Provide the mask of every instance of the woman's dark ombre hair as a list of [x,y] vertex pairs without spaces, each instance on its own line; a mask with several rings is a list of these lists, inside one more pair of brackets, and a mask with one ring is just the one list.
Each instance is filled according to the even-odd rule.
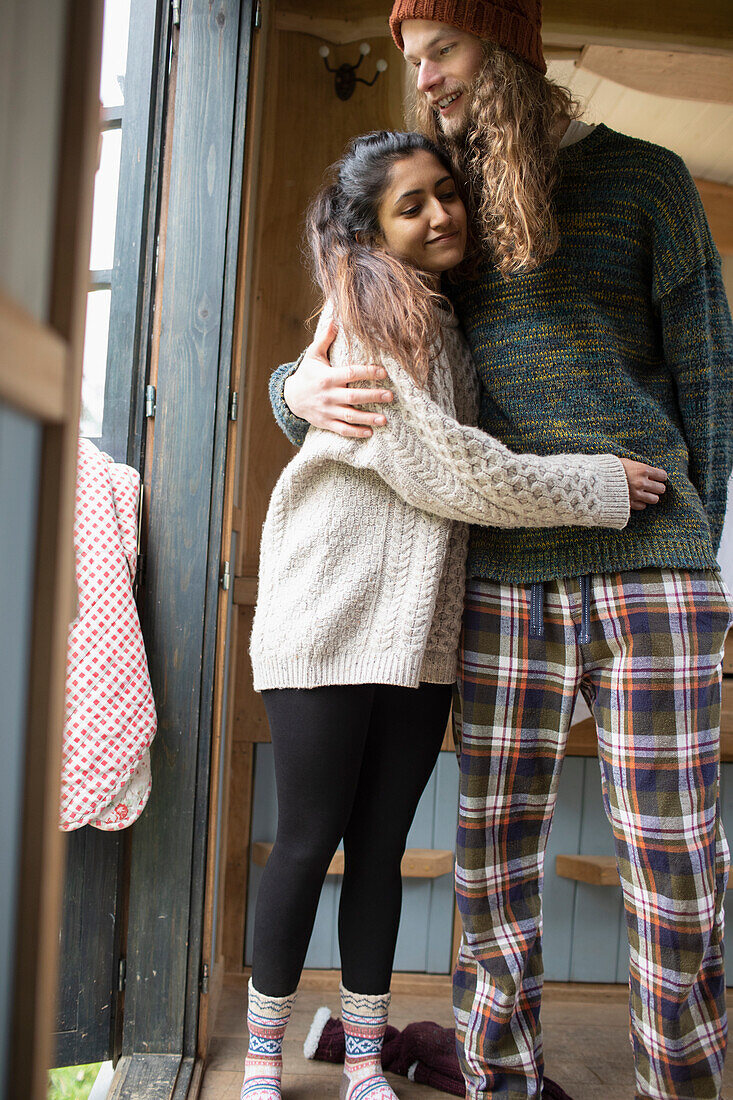
[[416,132],[375,131],[352,139],[343,157],[328,169],[327,181],[312,201],[307,217],[307,231],[315,277],[326,301],[333,301],[336,320],[351,339],[357,339],[372,358],[386,352],[403,366],[422,386],[427,382],[431,350],[440,340],[440,306],[446,299],[433,287],[433,278],[389,254],[382,246],[378,213],[394,164],[420,151],[431,153],[453,178],[456,173],[449,157],[424,135]]

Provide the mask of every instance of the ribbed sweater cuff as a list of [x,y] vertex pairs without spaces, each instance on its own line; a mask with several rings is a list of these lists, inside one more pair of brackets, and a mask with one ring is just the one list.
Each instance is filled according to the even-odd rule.
[[305,355],[304,351],[295,362],[281,365],[271,375],[269,385],[269,392],[273,413],[280,427],[291,443],[299,447],[303,445],[309,426],[308,422],[296,416],[292,412],[284,400],[284,385],[287,380],[299,367]]
[[624,467],[620,459],[613,455],[600,455],[594,460],[598,463],[601,485],[603,526],[618,529],[624,528],[628,523],[630,516],[630,502],[628,481]]

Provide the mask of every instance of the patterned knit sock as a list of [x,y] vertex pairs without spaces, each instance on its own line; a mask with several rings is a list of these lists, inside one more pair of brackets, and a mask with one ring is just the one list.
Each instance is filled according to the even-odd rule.
[[257,992],[250,979],[248,989],[248,1010],[247,1019],[249,1034],[249,1048],[245,1063],[245,1071],[240,1100],[281,1100],[282,1046],[285,1032],[295,998],[295,994],[288,997],[270,997]]
[[341,1100],[398,1100],[383,1075],[381,1063],[381,1050],[387,1023],[390,994],[378,995],[366,995],[352,993],[340,985],[342,1016],[346,1048],[343,1079],[340,1094]]

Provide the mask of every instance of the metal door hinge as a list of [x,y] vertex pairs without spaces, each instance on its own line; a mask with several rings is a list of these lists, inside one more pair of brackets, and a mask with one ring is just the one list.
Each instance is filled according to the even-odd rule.
[[238,418],[238,406],[239,400],[237,391],[232,391],[230,401],[229,417],[231,421],[236,421]]
[[157,401],[156,386],[148,385],[145,391],[145,418],[154,418],[156,413]]
[[209,967],[207,963],[202,964],[202,970],[200,984],[200,990],[203,995],[209,994]]
[[222,573],[220,579],[220,583],[221,587],[224,591],[228,591],[230,589],[231,581],[231,575],[230,562],[225,560]]
[[144,585],[145,581],[146,567],[146,558],[145,554],[138,554],[136,570],[133,586],[133,594],[136,596],[141,585]]
[[172,26],[180,26],[181,8],[180,0],[171,0],[172,16]]
[[126,959],[120,957],[118,967],[118,990],[120,993],[124,991],[126,986]]

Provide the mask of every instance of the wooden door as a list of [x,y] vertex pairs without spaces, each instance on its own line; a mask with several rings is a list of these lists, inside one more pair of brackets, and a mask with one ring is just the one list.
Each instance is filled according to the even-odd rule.
[[[237,531],[227,733],[224,804],[226,811],[226,847],[219,905],[221,964],[228,973],[243,972],[250,851],[251,836],[252,794],[257,744],[270,740],[262,700],[253,692],[248,646],[256,590],[260,535],[272,487],[294,451],[273,420],[267,392],[268,375],[278,363],[294,358],[310,338],[304,323],[315,305],[316,295],[302,259],[303,213],[328,164],[339,156],[349,138],[370,129],[403,127],[403,64],[389,36],[385,11],[375,14],[377,5],[353,0],[348,4],[296,3],[291,0],[267,0],[262,4],[256,64],[253,76],[243,259],[245,265],[240,282],[243,352],[247,370],[242,404],[243,434],[235,513]],[[318,51],[325,37],[331,41],[331,64],[358,59],[360,41],[367,38],[372,50],[364,70],[371,79],[376,59],[388,58],[389,68],[370,89],[360,84],[349,101],[340,101]]]
[[[80,433],[116,459],[142,469],[142,435],[151,292],[155,261],[155,228],[158,218],[158,180],[167,72],[166,61],[172,33],[167,0],[129,0],[129,17],[124,3],[106,2],[100,91],[99,150],[87,300],[90,319],[85,346]],[[87,825],[67,837],[60,948],[54,1066],[84,1064],[115,1058],[125,980],[124,937],[125,856],[129,839],[124,832],[101,833]],[[106,334],[95,335],[99,306],[109,319]],[[115,213],[105,189],[118,195]],[[116,177],[106,166],[110,159],[119,165]],[[115,34],[127,40],[126,52],[115,39]]]

